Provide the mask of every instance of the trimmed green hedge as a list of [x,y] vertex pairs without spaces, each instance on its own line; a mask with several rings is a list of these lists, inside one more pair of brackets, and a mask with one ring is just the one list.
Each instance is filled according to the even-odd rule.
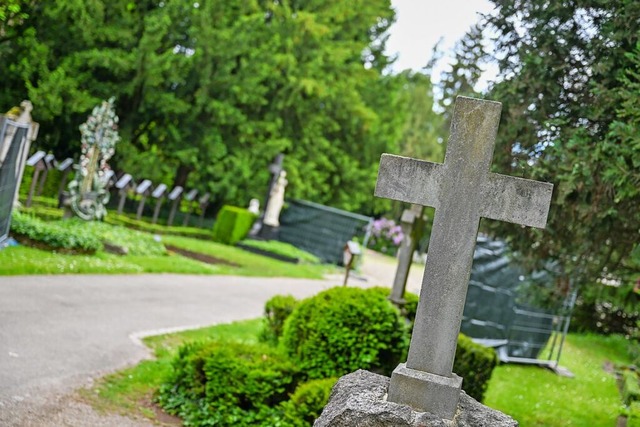
[[398,310],[378,291],[372,292],[357,288],[335,287],[302,301],[285,322],[281,344],[283,348],[311,379],[341,376],[359,369],[365,369],[378,373],[389,375],[405,355],[408,344],[405,321],[401,317]]
[[264,326],[260,336],[261,340],[272,343],[277,343],[282,335],[284,324],[287,318],[288,318],[299,303],[292,295],[277,295],[266,301],[264,312]]
[[468,395],[481,402],[482,401],[494,368],[498,365],[498,360],[497,355],[494,349],[475,343],[468,337],[462,334],[459,334],[453,369],[454,372],[463,377],[463,381],[462,388]]
[[627,423],[627,427],[640,427],[640,401],[634,401],[629,405]]
[[[41,244],[49,248],[56,249],[64,249],[71,252],[76,251],[86,253],[94,253],[102,248],[102,242],[99,236],[92,230],[86,227],[82,227],[70,220],[68,221],[46,222],[31,216],[22,214],[16,211],[12,213],[11,232],[19,241],[29,240],[31,244]],[[73,230],[68,229],[70,225],[73,226]]]
[[229,342],[211,342],[204,344],[192,344],[181,347],[177,356],[172,363],[173,373],[165,384],[160,388],[157,400],[167,412],[179,416],[187,426],[272,426],[274,419],[280,419],[282,412],[278,407],[295,389],[300,379],[300,371],[295,365],[271,348],[261,345],[252,345]]
[[243,208],[225,205],[218,214],[213,230],[213,237],[215,241],[229,245],[233,245],[245,238],[257,217],[256,215]]
[[312,426],[314,422],[320,415],[328,402],[332,389],[338,379],[336,378],[323,379],[313,380],[299,385],[288,401],[284,402],[281,406],[283,413],[283,424],[287,426],[296,427],[307,427]]
[[638,375],[635,371],[626,368],[623,372],[623,376],[622,397],[625,404],[629,405],[633,402],[640,402],[640,387]]

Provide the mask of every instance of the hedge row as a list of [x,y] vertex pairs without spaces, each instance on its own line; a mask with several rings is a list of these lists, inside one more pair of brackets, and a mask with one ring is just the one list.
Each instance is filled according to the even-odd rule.
[[82,227],[76,227],[73,232],[70,232],[67,226],[61,222],[46,222],[31,216],[22,214],[16,211],[12,213],[11,232],[18,240],[27,241],[31,244],[40,244],[49,248],[58,249],[63,249],[72,252],[94,253],[102,248],[102,241],[93,231]]
[[218,214],[213,230],[213,237],[215,241],[229,245],[234,245],[243,239],[248,233],[257,217],[256,215],[243,208],[225,205]]
[[[366,369],[388,375],[406,356],[409,338],[409,321],[387,299],[388,290],[377,288],[366,290],[354,288],[336,287],[299,302],[290,296],[275,296],[265,306],[265,330],[261,335],[266,344],[256,345],[225,343],[196,344],[183,347],[173,362],[174,371],[159,393],[159,402],[169,412],[180,416],[187,426],[311,426],[328,400],[331,388],[338,377],[358,369]],[[478,345],[460,335],[454,370],[464,378],[463,389],[480,401],[497,359],[494,351]]]

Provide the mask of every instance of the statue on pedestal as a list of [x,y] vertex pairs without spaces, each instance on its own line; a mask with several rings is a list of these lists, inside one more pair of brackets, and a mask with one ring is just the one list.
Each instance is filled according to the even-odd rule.
[[108,162],[115,152],[115,146],[120,139],[117,129],[118,117],[115,113],[114,104],[114,97],[107,101],[103,101],[100,105],[95,107],[86,122],[80,126],[82,150],[79,164],[76,168],[76,174],[74,178],[69,184],[69,199],[68,203],[74,213],[79,217],[86,220],[101,220],[106,214],[106,205],[109,200],[109,194],[106,188],[107,184],[106,172],[110,169]]
[[288,183],[286,179],[286,171],[281,171],[277,180],[270,194],[270,197],[266,209],[263,224],[273,227],[280,227],[279,219],[280,213],[284,204],[284,199],[285,189]]

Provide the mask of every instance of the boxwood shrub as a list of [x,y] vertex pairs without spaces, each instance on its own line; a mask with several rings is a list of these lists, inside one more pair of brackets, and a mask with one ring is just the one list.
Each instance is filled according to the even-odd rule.
[[157,400],[166,411],[182,418],[186,426],[273,426],[273,420],[281,418],[281,411],[278,407],[295,389],[300,379],[300,371],[296,366],[272,348],[262,345],[253,345],[230,342],[210,342],[205,344],[191,344],[181,347],[172,363],[173,371],[170,377],[160,388]]
[[297,427],[308,427],[313,425],[315,419],[317,419],[328,402],[332,388],[338,380],[337,378],[311,380],[298,386],[290,399],[282,404],[283,415],[282,424],[286,426]]
[[285,322],[281,344],[284,350],[311,379],[334,377],[338,377],[358,369],[365,369],[378,373],[389,375],[406,353],[408,338],[405,322],[401,317],[398,310],[378,291],[373,292],[355,288],[335,287],[302,301]]
[[[83,227],[72,220],[52,222],[45,222],[37,218],[27,215],[22,214],[16,211],[12,215],[11,232],[17,240],[31,245],[44,247],[54,249],[61,249],[70,252],[93,253],[102,248],[102,242],[100,236],[88,227]],[[73,227],[73,230],[69,229],[70,223]]]
[[297,299],[290,295],[276,295],[267,301],[265,305],[264,316],[264,325],[260,337],[262,341],[269,342],[274,344],[278,342],[282,334],[285,321],[291,314],[299,302]]
[[224,244],[233,245],[242,240],[249,232],[257,216],[244,208],[225,205],[218,214],[213,230],[213,236],[214,240]]
[[468,395],[481,402],[487,387],[493,371],[498,362],[497,354],[494,349],[475,343],[468,337],[462,334],[459,334],[453,371],[463,378],[462,388]]

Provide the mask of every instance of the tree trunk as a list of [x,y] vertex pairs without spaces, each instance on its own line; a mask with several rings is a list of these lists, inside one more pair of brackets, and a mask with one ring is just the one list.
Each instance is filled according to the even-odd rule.
[[177,168],[176,173],[174,178],[173,187],[180,186],[186,190],[186,183],[191,172],[192,168],[182,164]]

